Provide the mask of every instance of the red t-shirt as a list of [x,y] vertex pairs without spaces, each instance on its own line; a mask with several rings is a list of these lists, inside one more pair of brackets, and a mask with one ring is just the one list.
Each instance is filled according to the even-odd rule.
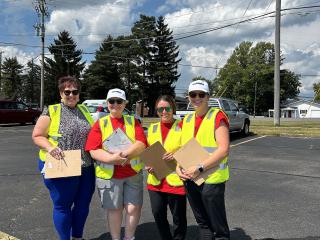
[[[147,188],[148,190],[157,191],[175,194],[184,195],[186,194],[184,186],[177,187],[173,186],[171,186],[167,183],[166,179],[162,179],[160,184],[156,186],[150,185],[152,184],[147,184]],[[174,123],[165,123],[161,122],[161,126],[162,142],[164,142],[173,124]]]
[[[102,135],[99,123],[99,121],[97,121],[94,125],[89,133],[86,144],[85,149],[87,151],[93,150],[102,149]],[[132,169],[130,164],[127,164],[123,166],[119,165],[114,165],[114,173],[112,177],[113,178],[120,179],[130,177],[136,175],[137,173]],[[135,119],[135,140],[143,142],[147,147],[147,142],[146,138],[144,134],[144,131],[137,119]],[[125,130],[125,126],[123,117],[121,118],[114,118],[110,116],[111,121],[113,129],[121,128],[124,132]]]

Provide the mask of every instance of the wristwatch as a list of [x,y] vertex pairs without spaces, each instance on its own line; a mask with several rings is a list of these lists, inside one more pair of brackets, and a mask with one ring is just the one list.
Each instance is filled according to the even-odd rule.
[[204,168],[203,164],[198,164],[198,170],[201,174],[204,170]]

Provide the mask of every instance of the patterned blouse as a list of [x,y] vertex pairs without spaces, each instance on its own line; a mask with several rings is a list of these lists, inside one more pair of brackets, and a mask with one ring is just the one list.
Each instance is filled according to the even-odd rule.
[[[62,137],[58,139],[58,147],[64,150],[72,150],[81,149],[82,167],[87,167],[92,165],[93,161],[89,153],[84,150],[87,137],[91,127],[89,123],[84,116],[81,111],[77,108],[71,108],[61,103],[61,116],[59,129],[59,133],[62,134]],[[49,112],[46,106],[43,111],[42,115],[49,116],[50,118]]]

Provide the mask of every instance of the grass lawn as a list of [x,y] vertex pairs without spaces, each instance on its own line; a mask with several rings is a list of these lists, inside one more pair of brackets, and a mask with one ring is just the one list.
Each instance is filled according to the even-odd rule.
[[[260,135],[278,135],[278,136],[282,135],[295,136],[316,137],[320,137],[320,119],[299,119],[295,120],[291,119],[287,120],[288,119],[280,119],[280,127],[274,127],[274,123],[272,118],[251,118],[250,131],[255,134]],[[159,121],[159,118],[143,118],[143,127],[148,127],[152,123]]]

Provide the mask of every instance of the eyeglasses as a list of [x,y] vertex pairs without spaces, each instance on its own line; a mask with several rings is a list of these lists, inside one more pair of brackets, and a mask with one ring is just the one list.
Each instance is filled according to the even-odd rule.
[[172,108],[169,106],[167,107],[161,107],[157,108],[157,112],[159,113],[163,113],[164,109],[166,112],[171,112]]
[[115,104],[115,103],[119,104],[119,105],[123,103],[125,101],[122,99],[110,99],[107,101],[111,104]]
[[72,93],[73,96],[75,96],[79,94],[79,90],[64,90],[64,95],[68,96]]
[[198,93],[194,92],[190,92],[189,95],[190,98],[196,98],[197,95],[199,98],[204,98],[206,95],[206,93],[202,92]]

